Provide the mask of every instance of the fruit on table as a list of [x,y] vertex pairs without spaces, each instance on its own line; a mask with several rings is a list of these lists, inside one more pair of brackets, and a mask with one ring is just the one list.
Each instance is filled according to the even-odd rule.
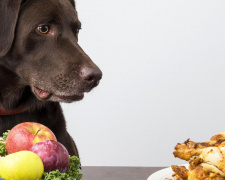
[[46,140],[55,140],[56,142],[56,138],[54,134],[50,129],[43,125],[38,123],[32,122],[23,122],[25,123],[21,123],[12,128],[8,135],[6,139],[5,146],[7,153],[9,154],[24,150],[29,150],[35,143]]
[[44,165],[44,171],[46,172],[53,171],[58,169],[61,173],[67,172],[69,167],[69,155],[67,149],[60,143],[56,141],[52,140],[48,140],[40,142],[39,142],[32,146],[30,150],[31,151],[35,153],[41,158]]
[[12,180],[10,179],[17,180],[36,180],[41,178],[44,172],[44,167],[42,162],[39,156],[38,157],[35,153],[28,151],[22,151],[18,152],[8,155],[0,161],[0,177],[7,180]]

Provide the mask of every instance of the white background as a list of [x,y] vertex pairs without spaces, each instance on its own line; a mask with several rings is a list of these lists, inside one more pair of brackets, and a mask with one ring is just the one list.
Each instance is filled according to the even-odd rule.
[[74,138],[79,149],[83,166],[166,166],[184,163],[184,161],[174,158],[172,153],[177,142],[184,142],[188,137],[195,141],[208,141],[212,135],[225,130],[225,0],[76,0],[77,8],[82,27],[79,37],[79,43],[96,64],[102,69],[104,75],[100,85],[90,93],[86,94],[84,100],[70,104],[63,104],[64,113],[67,120],[68,130]]

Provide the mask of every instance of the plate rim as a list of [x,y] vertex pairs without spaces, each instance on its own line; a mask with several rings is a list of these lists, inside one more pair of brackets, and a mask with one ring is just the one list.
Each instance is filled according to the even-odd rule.
[[[173,172],[171,168],[171,165],[170,167],[164,168],[158,171],[157,171],[149,176],[147,180],[164,180],[166,178],[172,178],[172,174]],[[188,164],[182,164],[177,166],[183,166],[187,167],[190,165]]]

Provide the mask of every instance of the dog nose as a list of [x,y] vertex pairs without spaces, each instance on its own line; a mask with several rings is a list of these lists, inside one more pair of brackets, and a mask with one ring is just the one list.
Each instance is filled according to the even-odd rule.
[[83,81],[87,83],[92,85],[93,87],[98,85],[101,78],[102,78],[102,74],[101,70],[97,67],[83,66],[82,68],[81,66],[80,72],[80,76]]

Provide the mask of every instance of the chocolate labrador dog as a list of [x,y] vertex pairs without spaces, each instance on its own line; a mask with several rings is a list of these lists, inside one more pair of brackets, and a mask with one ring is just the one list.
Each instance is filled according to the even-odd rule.
[[7,130],[9,130],[16,125],[23,122],[37,122],[43,124],[51,129],[56,136],[57,140],[67,148],[70,155],[75,155],[79,157],[77,148],[73,140],[67,131],[66,124],[59,102],[71,102],[81,100],[85,93],[97,86],[102,76],[102,72],[92,61],[89,57],[78,44],[78,33],[81,28],[81,24],[78,18],[75,8],[75,4],[73,0],[0,0],[0,132],[1,134]]

